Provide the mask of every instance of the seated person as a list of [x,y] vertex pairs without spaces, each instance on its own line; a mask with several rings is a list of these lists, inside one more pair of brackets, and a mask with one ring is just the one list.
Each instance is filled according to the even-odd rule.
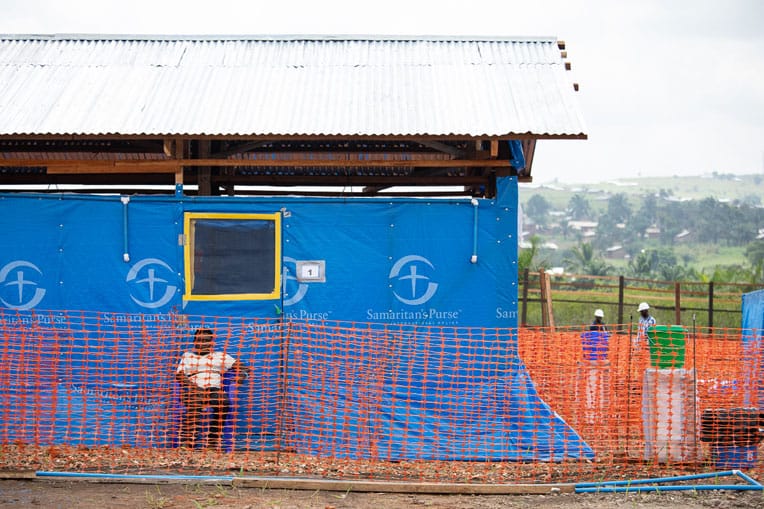
[[202,441],[198,436],[202,414],[205,408],[212,408],[211,420],[209,424],[208,447],[220,449],[223,427],[230,411],[230,404],[228,396],[222,387],[222,380],[225,373],[231,371],[236,374],[236,383],[241,383],[248,376],[249,368],[223,351],[214,351],[214,337],[211,329],[201,328],[194,333],[194,351],[184,353],[178,365],[175,376],[181,387],[181,401],[186,410],[181,423],[180,444],[184,447],[194,447],[198,440]]

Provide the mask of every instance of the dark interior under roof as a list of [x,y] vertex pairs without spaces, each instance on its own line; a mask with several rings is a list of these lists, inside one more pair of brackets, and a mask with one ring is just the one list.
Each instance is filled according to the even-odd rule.
[[[523,181],[529,181],[535,139],[521,142],[525,158],[524,168],[518,171],[510,164],[511,150],[507,140],[485,139],[456,140],[344,139],[315,138],[273,140],[222,138],[205,139],[199,138],[47,138],[0,139],[0,182],[11,190],[60,191],[64,185],[67,191],[107,192],[123,194],[172,193],[175,184],[183,184],[186,194],[215,195],[251,194],[356,195],[464,195],[490,198],[495,192],[496,176],[516,175]],[[410,189],[396,191],[400,186]]]

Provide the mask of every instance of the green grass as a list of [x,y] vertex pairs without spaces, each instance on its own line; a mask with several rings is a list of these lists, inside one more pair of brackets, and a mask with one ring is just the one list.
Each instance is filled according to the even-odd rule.
[[674,251],[680,260],[686,255],[691,257],[689,265],[699,271],[706,269],[707,272],[714,267],[721,265],[740,265],[744,266],[748,264],[745,254],[745,247],[741,246],[725,246],[700,244],[688,245],[679,244],[674,246]]
[[[680,324],[690,327],[694,324],[698,327],[705,327],[709,325],[708,299],[709,285],[705,283],[680,282],[681,316],[677,322],[674,283],[655,281],[638,281],[626,278],[624,292],[623,324],[635,324],[638,320],[637,303],[644,301],[650,302],[652,313],[661,324]],[[618,296],[617,279],[587,279],[583,277],[552,277],[552,304],[555,326],[585,327],[592,321],[594,309],[600,308],[604,310],[606,323],[618,324]],[[744,286],[714,284],[713,327],[741,328],[741,295],[751,289]],[[538,274],[529,274],[526,323],[531,326],[542,325]],[[518,293],[520,300],[518,304],[519,321],[522,320],[523,301],[522,280]]]
[[[745,246],[722,246],[714,244],[675,244],[673,249],[680,264],[685,265],[684,259],[688,259],[687,265],[699,272],[711,274],[715,267],[731,265],[748,266],[749,262],[745,256]],[[551,262],[551,266],[563,266],[564,252],[579,244],[574,239],[560,240],[555,236],[552,241],[556,242],[559,248],[557,252],[541,250],[538,259],[545,259]],[[629,261],[625,259],[607,259],[608,263],[614,268],[613,274],[629,275]],[[662,247],[658,242],[645,245],[645,249],[658,249]]]

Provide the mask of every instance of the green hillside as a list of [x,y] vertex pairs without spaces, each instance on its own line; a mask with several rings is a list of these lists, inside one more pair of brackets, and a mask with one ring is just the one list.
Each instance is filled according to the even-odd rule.
[[[764,258],[764,175],[713,174],[693,177],[644,177],[583,184],[553,182],[541,184],[520,184],[520,193],[526,243],[534,235],[539,247],[534,263],[546,266],[563,266],[569,272],[581,271],[585,268],[616,274],[672,279],[689,279],[722,277],[720,269],[726,271],[724,277],[730,279],[760,279]],[[743,268],[744,275],[729,272],[735,267]],[[583,244],[589,244],[587,250],[582,251]]]
[[605,181],[598,183],[563,183],[556,181],[540,184],[520,184],[520,201],[524,205],[533,194],[541,194],[559,209],[564,209],[573,194],[581,193],[590,197],[593,205],[603,202],[612,194],[624,193],[631,197],[638,197],[646,193],[664,194],[679,199],[700,199],[711,197],[721,200],[743,201],[755,204],[764,204],[764,174],[760,175],[711,174],[702,176],[640,177]]

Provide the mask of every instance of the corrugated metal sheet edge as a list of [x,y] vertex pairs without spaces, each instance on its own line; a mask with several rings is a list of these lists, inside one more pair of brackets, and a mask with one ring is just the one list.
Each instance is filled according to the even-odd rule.
[[343,34],[337,35],[323,34],[285,34],[281,35],[255,34],[250,35],[242,34],[222,34],[218,35],[210,34],[131,34],[62,33],[58,34],[0,34],[0,39],[7,40],[43,40],[50,41],[54,40],[71,41],[79,40],[98,41],[423,41],[446,42],[450,41],[459,42],[557,42],[557,37],[551,36],[530,36],[514,37],[510,36],[432,35],[389,35]]

